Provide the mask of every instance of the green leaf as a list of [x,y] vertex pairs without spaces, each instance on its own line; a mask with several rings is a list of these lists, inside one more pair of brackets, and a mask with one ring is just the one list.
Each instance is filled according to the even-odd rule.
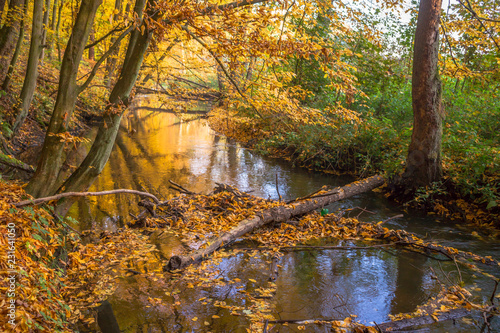
[[495,200],[491,200],[488,204],[486,208],[487,209],[489,210],[490,209],[499,205],[497,203]]

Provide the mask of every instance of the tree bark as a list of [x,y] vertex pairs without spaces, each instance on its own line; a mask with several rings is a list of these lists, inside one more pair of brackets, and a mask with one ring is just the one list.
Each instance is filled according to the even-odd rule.
[[54,2],[52,8],[51,24],[51,28],[54,32],[56,28],[57,18],[58,14],[57,16],[59,1],[60,0],[54,0]]
[[3,12],[5,8],[6,0],[0,0],[0,27],[2,23],[1,20],[2,15],[3,17]]
[[79,92],[79,88],[76,81],[79,65],[81,61],[85,45],[89,36],[97,9],[103,0],[90,0],[88,1],[83,1],[79,11],[69,40],[64,54],[59,81],[59,88],[54,108],[45,139],[36,173],[28,185],[27,192],[36,197],[46,196],[54,193],[58,186],[57,181],[58,175],[63,162],[63,154],[65,143],[60,136],[67,133],[69,124]]
[[164,269],[169,270],[181,269],[202,259],[220,248],[223,244],[227,244],[235,240],[245,234],[257,228],[272,222],[284,222],[294,216],[301,215],[329,204],[373,189],[380,186],[385,182],[382,176],[374,176],[369,178],[349,184],[333,191],[328,195],[324,195],[320,197],[311,197],[305,200],[301,200],[286,206],[276,207],[256,214],[255,217],[241,221],[236,227],[217,238],[209,242],[208,246],[185,256],[172,256]]
[[[0,80],[3,80],[7,72],[9,60],[13,51],[17,35],[19,30],[20,20],[15,16],[22,15],[23,11],[24,0],[12,0],[10,3],[5,24],[1,27],[0,32]],[[0,9],[4,9],[5,3],[5,1]]]
[[[88,49],[88,56],[89,60],[95,61],[95,48],[96,47],[92,46]],[[95,34],[94,29],[92,29],[90,35],[90,41],[92,44],[95,40]]]
[[24,11],[22,19],[20,25],[20,29],[16,45],[15,50],[9,65],[7,73],[4,80],[2,84],[2,90],[8,91],[10,83],[11,78],[14,71],[15,66],[22,47],[22,43],[24,38],[26,18],[28,13],[28,5],[26,2],[24,5]]
[[38,75],[38,66],[40,54],[42,50],[41,40],[42,42],[42,31],[43,27],[42,23],[43,19],[43,0],[34,0],[33,15],[32,32],[29,55],[27,67],[24,81],[20,97],[20,104],[16,111],[17,111],[17,116],[13,126],[13,136],[15,136],[27,117],[36,86],[36,82]]
[[442,122],[444,118],[444,113],[441,101],[441,83],[438,68],[439,42],[439,23],[442,0],[421,0],[420,5],[415,36],[412,81],[412,101],[414,116],[413,132],[406,162],[406,168],[403,178],[405,187],[411,190],[440,180],[442,176],[441,157]]

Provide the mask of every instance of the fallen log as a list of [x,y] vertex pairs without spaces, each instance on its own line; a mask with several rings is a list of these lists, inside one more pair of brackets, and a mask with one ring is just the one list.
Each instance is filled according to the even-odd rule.
[[252,218],[246,219],[240,222],[236,227],[220,236],[208,242],[206,247],[185,256],[172,256],[169,260],[168,264],[163,268],[167,271],[184,268],[195,262],[196,262],[209,255],[224,245],[232,242],[243,235],[257,228],[272,222],[284,222],[292,217],[304,214],[332,203],[362,193],[366,192],[380,186],[384,183],[383,177],[376,175],[332,190],[327,193],[316,196],[312,196],[307,199],[287,205],[272,208],[258,213]]

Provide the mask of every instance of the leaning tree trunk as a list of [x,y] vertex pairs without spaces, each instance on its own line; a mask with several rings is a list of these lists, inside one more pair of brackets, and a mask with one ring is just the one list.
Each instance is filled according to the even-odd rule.
[[17,116],[13,126],[13,136],[15,136],[27,117],[36,86],[36,82],[38,75],[38,66],[40,54],[42,50],[43,10],[43,0],[34,0],[33,15],[32,31],[29,55],[27,67],[24,81],[20,97],[20,104],[16,110]]
[[63,137],[68,131],[68,127],[80,89],[76,81],[80,62],[82,58],[83,52],[91,30],[96,12],[103,0],[90,0],[88,1],[83,1],[79,10],[71,36],[68,42],[61,67],[59,82],[59,88],[54,108],[46,135],[36,173],[28,185],[27,192],[36,197],[46,196],[54,193],[58,186],[57,181],[60,169],[63,163],[63,153],[65,145]]
[[[24,0],[11,0],[7,14],[7,18],[5,23],[0,29],[0,80],[3,80],[8,68],[7,64],[11,58],[19,28],[20,22],[19,16],[22,15],[23,11]],[[5,2],[0,1],[0,15],[4,8]]]
[[[133,32],[130,38],[126,57],[123,64],[120,75],[110,95],[107,115],[103,117],[103,122],[100,126],[93,144],[85,159],[81,164],[64,183],[59,190],[67,192],[82,191],[88,189],[95,179],[102,171],[108,160],[116,139],[119,130],[119,126],[125,110],[129,103],[129,99],[130,93],[136,82],[143,59],[152,37],[152,32],[144,22],[144,32],[137,30]],[[56,212],[59,216],[64,216],[67,212],[74,200],[69,198],[58,202]],[[144,7],[142,5],[141,12]]]
[[439,40],[439,23],[442,0],[421,0],[415,36],[412,81],[412,101],[414,117],[413,131],[406,164],[406,168],[403,178],[405,187],[411,190],[440,180],[442,176],[441,157],[442,121],[444,117],[444,113],[441,101],[441,83],[438,70]]

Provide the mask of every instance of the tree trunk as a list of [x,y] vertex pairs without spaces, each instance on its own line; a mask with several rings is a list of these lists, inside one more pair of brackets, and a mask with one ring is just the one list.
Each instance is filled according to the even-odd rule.
[[380,186],[384,183],[384,179],[380,176],[374,176],[358,182],[352,183],[338,189],[332,191],[329,195],[318,197],[314,197],[304,200],[298,201],[287,206],[281,206],[257,213],[255,217],[241,221],[236,227],[217,238],[208,242],[209,246],[184,256],[172,256],[168,264],[164,269],[169,270],[182,269],[193,263],[198,261],[212,253],[218,249],[224,244],[228,244],[245,234],[257,228],[272,222],[282,222],[286,221],[292,217],[304,214],[311,211],[325,206],[331,203],[368,191]]
[[80,92],[76,82],[79,65],[83,54],[84,48],[89,36],[97,9],[103,0],[90,0],[88,1],[83,1],[79,11],[69,40],[64,54],[59,81],[59,88],[54,108],[48,129],[46,135],[36,173],[28,185],[27,192],[36,197],[46,196],[54,193],[58,186],[56,183],[60,169],[63,163],[63,154],[65,143],[60,136],[67,133],[69,122],[71,118],[78,95]]
[[3,17],[3,12],[5,8],[6,0],[0,0],[0,27],[2,23],[1,20],[2,15]]
[[59,6],[57,17],[57,21],[55,29],[56,33],[56,41],[58,60],[61,61],[61,55],[60,38],[59,31],[62,13],[63,5],[64,7],[64,1],[61,1],[61,2]]
[[[9,60],[11,59],[11,55],[13,51],[18,31],[19,30],[20,20],[17,15],[20,15],[23,11],[24,0],[12,0],[10,3],[9,9],[7,14],[7,18],[5,23],[0,30],[0,80],[3,80],[7,72]],[[2,3],[4,4],[1,8],[5,7],[5,2]]]
[[[65,182],[58,191],[70,191],[74,192],[87,190],[96,178],[101,172],[108,160],[116,139],[122,117],[130,101],[129,100],[130,93],[136,82],[143,59],[152,37],[152,32],[144,25],[145,28],[143,33],[139,30],[134,30],[130,38],[126,57],[119,77],[110,95],[109,104],[106,115],[103,122],[100,126],[93,144],[89,152],[84,160],[81,164]],[[58,202],[56,213],[63,217],[74,201],[74,199],[69,198]],[[145,6],[146,0],[138,0],[136,3],[136,9],[141,13]],[[143,2],[142,7],[140,2]]]
[[22,43],[24,38],[26,18],[28,13],[28,5],[26,2],[24,5],[24,11],[22,19],[20,25],[20,29],[17,41],[15,50],[13,55],[6,75],[4,80],[2,84],[2,90],[8,91],[10,83],[11,78],[15,68],[20,51],[22,47]]
[[59,0],[54,0],[54,2],[52,8],[51,26],[51,28],[54,32],[56,28],[57,17],[58,7]]
[[[95,47],[93,46],[88,49],[88,59],[92,61],[96,60],[95,59]],[[94,29],[92,29],[90,35],[90,41],[91,43],[95,42],[95,34]]]
[[439,24],[442,0],[421,0],[415,36],[412,81],[412,95],[414,118],[413,131],[406,164],[406,169],[402,179],[406,188],[411,190],[440,180],[442,176],[441,155],[442,121],[445,116],[441,102],[441,83],[438,70]]
[[42,23],[43,17],[43,0],[34,0],[33,15],[32,32],[29,55],[27,67],[24,81],[20,97],[20,104],[17,108],[17,116],[13,126],[13,136],[15,136],[27,117],[36,86],[36,82],[38,75],[38,66],[40,54],[42,47],[41,43],[42,39],[42,31],[43,27]]
[[51,0],[46,0],[44,14],[43,21],[42,42],[41,41],[42,46],[42,50],[40,56],[40,61],[43,65],[43,63],[47,41],[47,28],[48,30],[51,2]]
[[[112,56],[111,56],[107,59],[106,66],[106,74],[104,78],[104,83],[109,90],[110,90],[113,79],[116,66],[117,59],[119,52],[119,47],[118,47]],[[115,0],[115,11],[121,12],[122,6],[122,0]],[[112,15],[111,23],[113,23],[114,22],[116,18],[116,14]],[[110,45],[114,44],[115,40],[114,36],[110,40]],[[125,11],[128,11],[128,4],[127,6],[127,10]]]

